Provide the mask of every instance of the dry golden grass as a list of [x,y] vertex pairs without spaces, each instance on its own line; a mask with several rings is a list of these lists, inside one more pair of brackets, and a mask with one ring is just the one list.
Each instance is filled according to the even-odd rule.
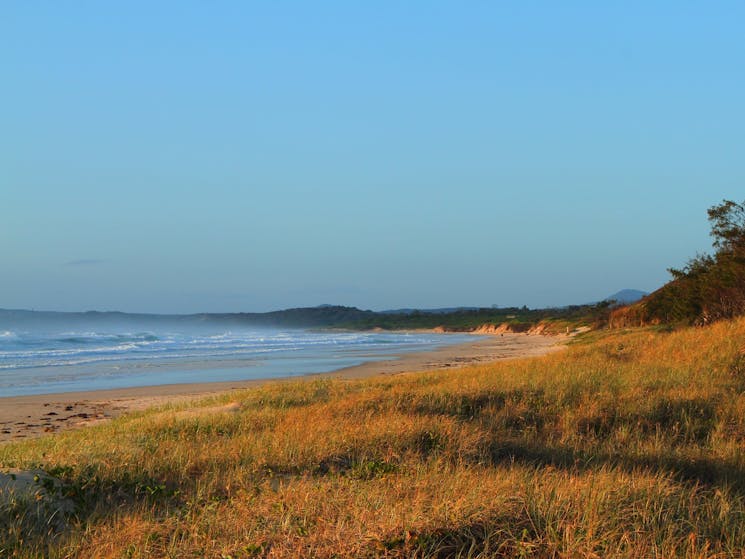
[[592,334],[563,352],[541,358],[351,382],[325,380],[276,385],[205,401],[202,412],[175,407],[128,416],[101,427],[0,447],[1,467],[42,468],[63,480],[62,493],[75,502],[77,511],[68,515],[66,530],[44,520],[54,501],[0,503],[0,556],[20,557],[745,557],[745,319],[706,328],[669,332],[647,329]]

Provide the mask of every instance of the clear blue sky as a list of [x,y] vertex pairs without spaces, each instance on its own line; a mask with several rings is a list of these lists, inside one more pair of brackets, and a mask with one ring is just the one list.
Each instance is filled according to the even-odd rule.
[[463,305],[559,305],[597,300],[621,288],[655,289],[668,279],[665,270],[710,247],[705,209],[724,198],[745,199],[745,4],[741,2],[485,2],[174,2],[46,2],[17,0],[0,5],[0,307],[63,310],[114,310],[154,312],[245,311],[334,303],[377,309]]

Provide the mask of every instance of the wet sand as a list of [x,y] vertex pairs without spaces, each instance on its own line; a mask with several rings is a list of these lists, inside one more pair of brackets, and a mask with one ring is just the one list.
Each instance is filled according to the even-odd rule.
[[8,397],[0,398],[0,442],[24,439],[100,423],[125,413],[172,402],[200,398],[230,391],[254,387],[279,380],[295,380],[325,378],[358,379],[379,375],[390,375],[399,373],[451,368],[500,360],[541,355],[564,348],[566,337],[506,333],[485,338],[476,338],[471,342],[443,347],[428,351],[404,354],[387,361],[372,362],[327,373],[282,379],[263,379],[240,381],[187,384],[176,384],[83,392]]

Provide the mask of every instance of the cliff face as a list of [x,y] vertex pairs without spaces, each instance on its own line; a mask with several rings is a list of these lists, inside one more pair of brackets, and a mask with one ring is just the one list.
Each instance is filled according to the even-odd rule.
[[485,334],[496,335],[506,333],[523,333],[529,335],[543,335],[550,334],[548,324],[541,321],[540,323],[531,325],[521,323],[513,324],[508,323],[496,324],[484,324],[472,330],[472,333],[477,334]]
[[472,332],[475,334],[500,334],[505,333],[512,332],[508,324],[504,323],[499,325],[491,324],[484,324],[476,328]]

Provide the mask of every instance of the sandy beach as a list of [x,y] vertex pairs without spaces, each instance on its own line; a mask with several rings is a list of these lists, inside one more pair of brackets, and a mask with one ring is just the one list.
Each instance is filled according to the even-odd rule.
[[[200,398],[225,392],[259,386],[279,379],[264,380],[258,379],[245,381],[161,385],[96,391],[9,397],[0,398],[0,443],[57,433],[64,430],[83,427],[109,420],[122,414],[172,402]],[[485,338],[476,338],[471,342],[443,347],[428,351],[405,354],[387,361],[372,362],[327,373],[279,380],[296,380],[324,378],[358,379],[379,375],[389,375],[411,372],[458,367],[501,360],[542,355],[563,348],[566,337],[506,333]]]

